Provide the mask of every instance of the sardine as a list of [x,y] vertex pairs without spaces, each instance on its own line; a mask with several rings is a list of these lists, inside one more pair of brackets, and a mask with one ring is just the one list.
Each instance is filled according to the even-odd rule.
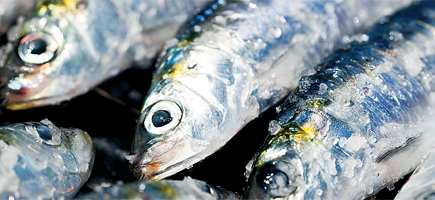
[[45,119],[38,123],[32,122],[14,124],[0,127],[0,199],[63,199],[73,197],[89,177],[92,169],[95,155],[95,151],[92,140],[87,133],[79,129],[73,129],[58,128],[48,120]]
[[130,0],[126,1],[104,0],[40,0],[28,19],[24,21],[17,33],[7,33],[12,36],[11,43],[4,48],[2,53],[7,55],[0,64],[1,86],[2,86],[1,95],[5,100],[4,105],[9,109],[15,110],[58,103],[84,93],[103,81],[119,73],[136,62],[144,66],[148,66],[148,62],[152,60],[163,47],[165,41],[174,36],[178,26],[198,8],[205,4],[209,0],[190,0],[186,1],[170,0]]
[[24,16],[30,12],[36,4],[37,0],[1,0],[0,3],[0,35],[6,33],[9,28],[15,23],[16,23],[19,16]]
[[402,188],[400,190],[395,199],[399,200],[403,199],[404,200],[414,199],[412,200],[435,199],[435,181],[434,177],[435,173],[435,150],[433,149],[429,154],[413,173]]
[[202,181],[193,179],[189,177],[185,177],[184,180],[164,180],[156,182],[157,181],[144,181],[128,183],[118,183],[110,187],[103,189],[94,191],[77,197],[77,199],[145,199],[149,200],[172,199],[206,200],[215,200],[222,199],[233,200],[240,199],[238,195],[223,188],[217,187],[213,187]]
[[277,107],[277,120],[271,121],[268,138],[256,157],[248,166],[249,182],[244,198],[271,199],[363,199],[385,187],[391,186],[400,178],[414,170],[434,144],[435,72],[435,1],[423,1],[419,4],[411,6],[383,20],[368,34],[366,41],[354,42],[342,50],[337,51],[316,67],[314,74],[302,77],[296,90],[290,94],[283,104]]
[[410,1],[305,1],[275,0],[261,1],[217,0],[207,6],[184,26],[173,40],[167,41],[168,48],[160,57],[150,90],[143,107],[138,121],[130,159],[132,163],[132,170],[139,178],[156,180],[166,177],[192,165],[218,150],[246,124],[288,94],[290,90],[295,88],[302,70],[317,65],[325,55],[333,50],[334,46],[344,36],[366,29],[379,19],[395,10],[410,4]]

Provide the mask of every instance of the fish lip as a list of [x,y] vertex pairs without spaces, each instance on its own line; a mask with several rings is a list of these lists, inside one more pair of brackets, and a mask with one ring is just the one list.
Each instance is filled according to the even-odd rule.
[[11,94],[9,92],[4,99],[2,98],[4,97],[0,96],[0,105],[4,106],[5,107],[9,110],[23,110],[36,107],[39,107],[51,105],[53,103],[51,103],[46,100],[53,100],[53,102],[60,102],[68,99],[68,97],[64,95],[52,96],[48,96],[40,98],[27,100],[21,101],[11,101],[7,96]]
[[[162,163],[163,162],[158,159],[165,155],[168,151],[164,151],[156,155],[150,156],[150,150],[158,149],[157,150],[165,148],[165,143],[159,142],[152,144],[148,144],[144,147],[138,150],[134,155],[136,156],[134,161],[130,167],[133,174],[139,180],[159,180],[157,176],[164,173],[177,166],[182,164],[183,160],[167,167],[163,170],[159,169]],[[172,141],[166,148],[170,149],[175,146],[176,142]],[[151,157],[150,161],[144,162],[143,161],[145,157]]]
[[154,168],[153,165],[159,165],[158,161],[154,164],[148,164],[153,162],[154,161],[150,161],[149,163],[140,166],[140,167],[132,169],[134,177],[137,177],[138,180],[146,180],[157,181],[162,179],[162,175],[167,173],[173,169],[178,167],[182,165],[184,161],[181,161],[165,168],[164,170],[160,170],[154,173],[148,174],[149,173],[145,173],[147,166],[152,166],[152,168]]
[[[198,149],[190,149],[193,147],[201,146],[203,142],[194,140],[192,141],[182,141],[175,139],[170,141],[172,143],[168,145],[167,142],[163,143],[148,144],[145,148],[142,148],[134,153],[134,159],[131,165],[130,164],[130,169],[134,176],[138,178],[138,180],[159,180],[179,172],[184,168],[186,164],[193,164],[197,162],[191,162],[191,160],[196,158],[200,158],[199,154],[203,152],[201,147]],[[153,156],[152,154],[157,151],[161,151]]]

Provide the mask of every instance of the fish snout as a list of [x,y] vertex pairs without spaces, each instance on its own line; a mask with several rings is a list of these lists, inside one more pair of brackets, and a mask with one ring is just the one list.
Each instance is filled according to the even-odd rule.
[[12,110],[16,110],[25,109],[33,106],[34,101],[38,100],[38,95],[43,89],[46,82],[46,75],[42,73],[21,73],[18,75],[7,77],[2,77],[1,85],[0,90],[0,97],[2,101],[4,106]]
[[181,138],[176,137],[171,139],[152,144],[150,147],[144,148],[136,153],[130,169],[136,177],[141,180],[159,180],[174,174],[192,165],[203,158],[197,154],[202,152],[205,144],[201,141],[191,138],[186,140]]

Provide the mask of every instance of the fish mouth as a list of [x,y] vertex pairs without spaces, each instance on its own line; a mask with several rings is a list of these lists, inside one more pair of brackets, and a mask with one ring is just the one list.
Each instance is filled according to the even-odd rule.
[[8,85],[3,85],[0,89],[0,98],[1,104],[5,107],[10,110],[20,110],[27,109],[33,107],[46,105],[48,100],[54,97],[49,96],[43,96],[42,91],[45,85],[46,84],[43,83],[47,81],[41,81],[40,85],[34,88],[30,88],[24,86],[17,90],[12,90]]
[[134,169],[133,170],[134,177],[137,177],[138,180],[142,180],[157,181],[174,174],[177,172],[172,172],[172,171],[176,170],[181,167],[182,167],[183,161],[181,161],[175,164],[164,169],[164,170],[160,169],[161,165],[159,162],[153,161],[151,162]]
[[144,148],[134,154],[134,161],[130,167],[133,174],[138,180],[160,180],[176,173],[192,165],[202,159],[201,155],[205,146],[204,147],[204,142],[191,138],[191,141],[165,141],[157,143],[148,148]]
[[[31,95],[28,94],[30,93],[12,92],[7,90],[9,89],[5,89],[1,88],[0,91],[0,105],[4,106],[6,109],[11,110],[17,111],[18,110],[23,110],[31,108],[38,107],[46,106],[52,104],[54,103],[52,102],[61,102],[67,100],[71,98],[71,95],[65,94],[66,95],[46,96],[38,97]],[[37,98],[32,98],[32,97],[36,97]]]
[[14,98],[11,99],[10,96],[12,95],[8,95],[8,97],[4,99],[2,99],[2,105],[9,110],[23,110],[38,106],[40,106],[44,105],[44,100],[48,98],[34,100],[24,101],[15,101],[13,100]]

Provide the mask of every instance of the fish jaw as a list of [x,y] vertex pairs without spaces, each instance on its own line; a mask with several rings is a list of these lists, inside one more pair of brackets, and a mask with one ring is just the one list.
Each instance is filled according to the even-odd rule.
[[202,155],[206,145],[204,142],[193,138],[178,138],[174,140],[167,140],[154,144],[144,152],[134,156],[133,169],[133,174],[141,180],[159,180],[172,175],[190,166],[198,161],[203,159]]

